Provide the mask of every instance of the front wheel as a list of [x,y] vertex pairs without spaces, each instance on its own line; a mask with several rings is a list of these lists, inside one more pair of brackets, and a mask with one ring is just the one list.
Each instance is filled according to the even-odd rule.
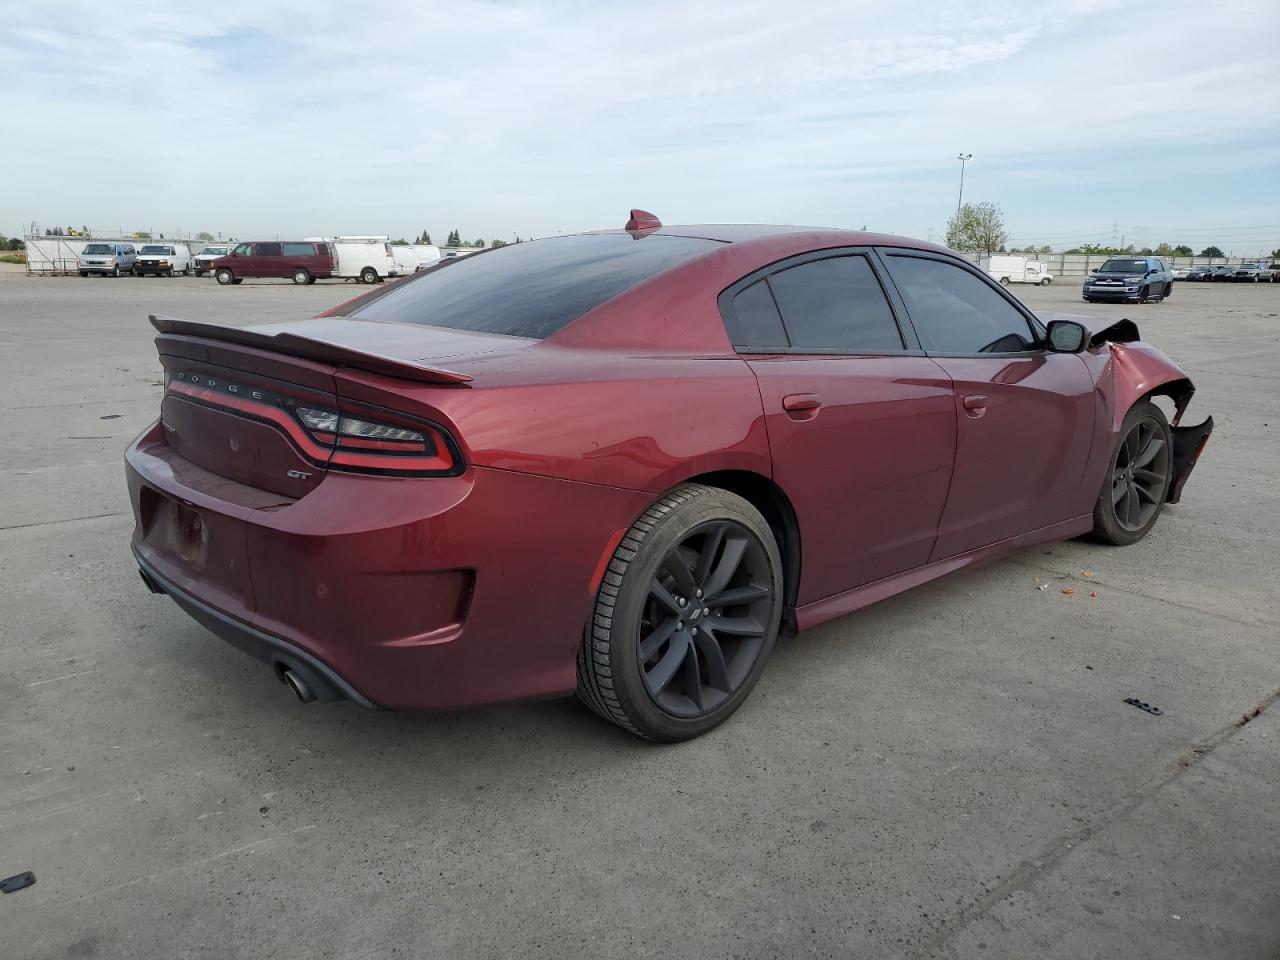
[[371,267],[366,267],[361,270],[359,277],[361,283],[372,284],[377,282],[379,278],[377,271]]
[[1139,292],[1138,301],[1141,304],[1145,304],[1149,302],[1150,291],[1149,286],[1144,285]]
[[1114,545],[1129,545],[1142,539],[1155,523],[1165,503],[1172,470],[1172,443],[1170,429],[1163,411],[1151,401],[1139,401],[1126,415],[1104,484],[1094,511],[1094,534],[1104,542]]
[[218,283],[222,285],[227,285],[233,283],[235,278],[232,272],[228,269],[222,268],[215,271],[215,278]]
[[775,643],[781,617],[783,585],[782,564],[774,535],[763,516],[749,502],[723,489],[687,483],[659,499],[636,521],[613,553],[597,594],[593,616],[577,659],[578,695],[595,713],[635,734],[655,741],[676,742],[701,735],[723,722],[742,704],[759,678]]
[[120,275],[120,269],[118,265],[112,268],[112,276],[118,278]]
[[1007,287],[1010,285],[1010,281],[1008,277],[1000,277],[999,283],[1003,286]]
[[1039,285],[1046,286],[1050,285],[1052,281],[1050,277],[1044,277],[1039,281]]
[[305,285],[311,282],[311,277],[308,271],[302,268],[298,268],[293,272],[292,277],[294,283],[298,285]]

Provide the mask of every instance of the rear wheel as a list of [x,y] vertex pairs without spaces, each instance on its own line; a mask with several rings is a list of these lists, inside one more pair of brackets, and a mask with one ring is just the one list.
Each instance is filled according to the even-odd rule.
[[371,267],[366,267],[361,270],[359,277],[360,281],[367,284],[372,284],[377,282],[379,278],[377,271]]
[[233,283],[236,280],[233,274],[229,269],[221,268],[215,271],[215,278],[219,284],[226,285]]
[[1155,523],[1164,505],[1171,475],[1172,455],[1171,433],[1164,413],[1151,401],[1140,401],[1126,415],[1094,513],[1094,534],[1104,542],[1115,545],[1128,545],[1142,539]]
[[1001,285],[1006,287],[1010,285],[1010,281],[1008,277],[1001,277],[999,281]]
[[1052,281],[1050,277],[1044,277],[1039,281],[1039,285],[1046,286],[1050,285]]
[[311,282],[311,277],[308,271],[302,268],[298,268],[293,272],[292,277],[294,283],[298,285],[304,285]]
[[723,722],[742,704],[757,681],[774,646],[781,616],[782,566],[777,544],[767,522],[750,503],[722,489],[687,483],[661,498],[633,525],[614,552],[599,589],[592,619],[578,658],[578,695],[594,712],[630,731],[654,741],[673,742],[699,736]]

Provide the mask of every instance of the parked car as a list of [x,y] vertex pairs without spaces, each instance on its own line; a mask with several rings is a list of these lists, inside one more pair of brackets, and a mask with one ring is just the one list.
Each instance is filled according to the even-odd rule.
[[1165,261],[1161,258],[1152,256],[1112,257],[1083,281],[1082,298],[1087,302],[1112,301],[1145,303],[1152,299],[1161,300],[1170,297],[1173,287],[1172,276]]
[[[651,740],[679,741],[710,730],[739,708],[761,675],[779,633],[806,629],[927,581],[1031,545],[1087,534],[1119,546],[1143,539],[1167,502],[1177,502],[1213,424],[1180,425],[1194,389],[1187,374],[1140,338],[1133,322],[1036,316],[983,272],[939,245],[871,233],[739,225],[665,228],[654,215],[635,210],[625,229],[534,240],[459,259],[355,298],[308,321],[242,328],[152,316],[166,386],[159,418],[128,447],[127,478],[136,521],[131,548],[146,582],[221,637],[269,664],[302,701],[343,698],[400,711],[574,694],[604,718]],[[1171,426],[1155,397],[1177,409]]]
[[92,274],[118,276],[122,273],[134,273],[136,254],[133,244],[126,242],[90,242],[84,247],[78,260],[78,272],[81,277],[86,277]]
[[189,276],[191,269],[191,257],[189,249],[185,244],[144,244],[138,252],[135,264],[135,270],[138,275],[150,274],[172,276],[176,273]]
[[1207,265],[1193,266],[1189,271],[1186,279],[1190,281],[1201,282],[1211,280],[1215,267]]
[[328,243],[303,241],[257,241],[237,244],[228,255],[212,261],[210,268],[219,284],[239,284],[246,278],[290,278],[297,284],[306,284],[332,276],[334,263]]
[[1235,267],[1228,265],[1218,265],[1213,268],[1209,278],[1211,281],[1218,282],[1230,281],[1234,280]]
[[211,272],[212,261],[228,255],[232,248],[230,244],[207,244],[193,259],[192,264],[194,272],[197,277],[203,276],[207,272]]
[[1271,280],[1266,265],[1261,262],[1246,262],[1237,266],[1233,271],[1232,280],[1236,282],[1263,282]]
[[1272,282],[1280,282],[1280,262],[1272,262],[1267,265],[1266,270],[1266,278]]
[[1189,279],[1188,278],[1192,268],[1187,267],[1172,267],[1170,271],[1172,280],[1177,281]]
[[377,283],[388,277],[392,277],[414,271],[403,269],[398,265],[386,236],[341,236],[329,238],[309,238],[327,241],[333,250],[334,262],[333,277],[356,280],[361,283]]
[[390,248],[399,274],[408,275],[433,265],[442,258],[438,246],[426,244],[415,244],[403,245],[393,244]]
[[1028,283],[1046,286],[1052,283],[1052,278],[1048,268],[1048,264],[1022,256],[1006,255],[991,255],[987,267],[987,273],[1003,285],[1007,286],[1011,283]]

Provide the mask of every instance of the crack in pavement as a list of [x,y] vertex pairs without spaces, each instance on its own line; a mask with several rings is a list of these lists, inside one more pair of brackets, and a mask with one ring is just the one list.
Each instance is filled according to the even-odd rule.
[[131,511],[108,513],[104,514],[44,521],[6,526],[0,526],[0,532],[7,531],[70,523],[100,519],[122,517],[131,515]]
[[1022,861],[1007,878],[960,911],[953,920],[945,921],[910,955],[921,960],[936,956],[952,937],[966,929],[1019,889],[1029,886],[1042,876],[1061,865],[1072,853],[1131,813],[1231,739],[1253,719],[1280,700],[1280,687],[1262,698],[1256,705],[1213,733],[1192,743],[1159,773],[1153,776],[1079,829],[1060,836],[1041,852]]

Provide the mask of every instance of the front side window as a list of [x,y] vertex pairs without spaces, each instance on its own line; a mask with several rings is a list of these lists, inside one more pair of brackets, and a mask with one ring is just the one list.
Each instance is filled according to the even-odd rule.
[[793,347],[837,353],[871,354],[903,351],[904,345],[888,301],[868,261],[862,256],[840,256],[811,261],[784,269],[770,276],[769,280]]
[[297,242],[299,243],[283,243],[283,249],[284,255],[292,257],[309,256],[315,255],[316,249],[314,243]]
[[1037,348],[1037,339],[1027,319],[998,292],[978,277],[955,265],[942,261],[904,255],[888,255],[885,260],[894,283],[906,305],[922,345],[927,352],[945,355],[1021,352]]
[[237,246],[234,251],[234,256],[250,256],[252,253],[252,244],[244,243]]
[[264,257],[281,255],[281,244],[273,242],[271,243],[258,243],[256,246],[256,255]]

